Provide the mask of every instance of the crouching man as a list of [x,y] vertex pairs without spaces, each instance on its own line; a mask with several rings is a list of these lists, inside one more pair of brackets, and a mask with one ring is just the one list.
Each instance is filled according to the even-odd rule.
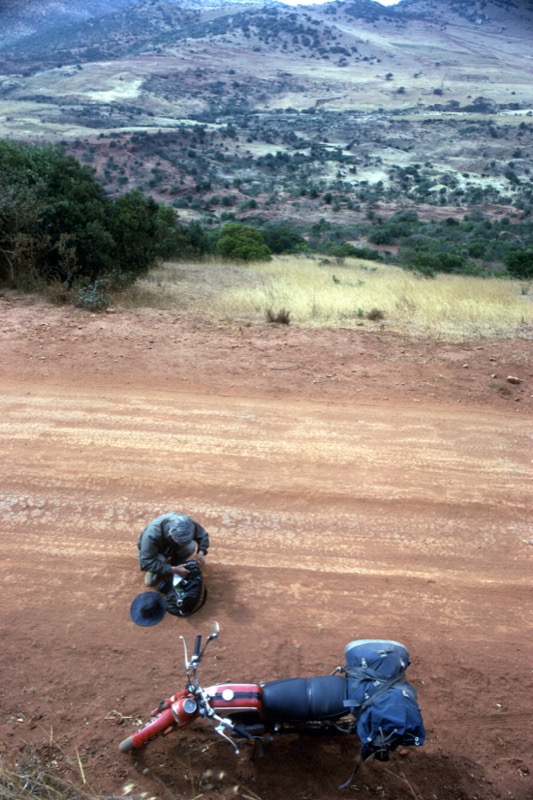
[[141,534],[138,543],[140,569],[145,573],[145,586],[155,586],[161,581],[167,580],[175,574],[186,578],[189,572],[183,564],[194,559],[201,567],[204,563],[209,546],[209,536],[206,530],[189,516],[171,512],[158,517],[148,524]]

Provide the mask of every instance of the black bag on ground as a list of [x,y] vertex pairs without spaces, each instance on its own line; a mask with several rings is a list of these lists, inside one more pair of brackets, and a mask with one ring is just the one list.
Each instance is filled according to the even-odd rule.
[[188,569],[189,573],[188,578],[183,578],[175,585],[171,585],[169,589],[166,593],[166,605],[168,613],[177,616],[188,616],[199,610],[203,605],[207,597],[207,590],[205,586],[200,568],[196,562],[192,561],[183,565]]

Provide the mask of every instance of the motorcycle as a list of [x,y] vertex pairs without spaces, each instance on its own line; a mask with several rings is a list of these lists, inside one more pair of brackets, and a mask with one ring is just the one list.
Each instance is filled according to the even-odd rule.
[[282,734],[317,734],[326,736],[357,734],[362,742],[361,761],[372,757],[384,762],[400,744],[421,746],[425,733],[414,689],[405,679],[405,670],[410,662],[407,650],[398,642],[375,640],[356,640],[345,647],[347,665],[336,667],[331,674],[305,678],[290,678],[261,683],[225,683],[202,687],[198,678],[198,670],[209,643],[218,638],[220,629],[215,621],[202,649],[202,635],[196,635],[193,653],[189,660],[185,639],[182,635],[185,661],[186,686],[159,704],[152,712],[150,721],[120,743],[119,750],[124,753],[144,746],[155,737],[183,729],[199,718],[204,719],[218,735],[227,740],[239,755],[242,741],[250,740],[256,742],[260,749],[263,741]]

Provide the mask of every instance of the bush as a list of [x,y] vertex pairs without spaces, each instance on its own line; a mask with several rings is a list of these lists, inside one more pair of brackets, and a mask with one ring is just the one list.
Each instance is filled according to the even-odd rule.
[[290,222],[284,221],[279,223],[273,222],[265,224],[260,230],[264,238],[266,244],[272,253],[276,254],[301,252],[307,249],[307,243],[296,226]]
[[94,283],[88,285],[80,288],[77,297],[75,301],[75,305],[93,311],[104,311],[108,308],[110,303],[109,288],[108,283],[98,278]]
[[330,250],[330,254],[338,258],[344,258],[351,257],[368,260],[377,261],[382,261],[382,256],[380,252],[371,248],[365,247],[356,247],[346,242],[345,244],[335,247]]
[[505,259],[506,266],[511,274],[515,277],[521,279],[529,279],[533,278],[533,250],[513,250],[508,253]]
[[479,275],[485,274],[477,267],[460,251],[453,249],[448,245],[436,242],[433,246],[429,243],[425,244],[420,243],[418,246],[401,248],[399,254],[400,263],[406,268],[428,276],[433,276],[438,273],[445,273]]
[[134,280],[149,269],[158,257],[159,244],[171,221],[167,213],[158,219],[158,204],[136,191],[125,194],[114,201],[105,196],[103,188],[96,180],[92,168],[80,165],[74,158],[64,155],[59,145],[36,146],[0,140],[0,281],[24,291],[38,290],[47,285],[86,286],[106,275],[123,285]]
[[276,324],[290,325],[290,311],[286,309],[282,308],[279,312],[275,312],[270,308],[266,310],[266,318],[267,322]]
[[217,246],[217,251],[221,256],[232,259],[243,261],[266,261],[271,260],[271,252],[265,242],[263,235],[255,229],[248,226],[237,223],[229,223],[222,228]]
[[[120,272],[128,277],[128,282],[132,282],[139,276],[146,273],[155,262],[159,254],[158,247],[158,236],[162,238],[163,230],[158,227],[158,205],[153,199],[143,196],[140,191],[135,190],[118,198],[114,203],[109,224],[111,237],[115,244],[114,249],[110,246],[111,252],[115,254],[115,266],[105,272]],[[160,216],[159,222],[164,226],[164,220]],[[169,209],[170,214],[176,213]]]

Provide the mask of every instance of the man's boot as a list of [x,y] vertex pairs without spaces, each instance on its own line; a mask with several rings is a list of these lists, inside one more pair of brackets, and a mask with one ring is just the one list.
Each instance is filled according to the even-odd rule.
[[146,572],[144,581],[146,586],[148,587],[152,587],[156,585],[159,581],[159,577],[156,573]]

